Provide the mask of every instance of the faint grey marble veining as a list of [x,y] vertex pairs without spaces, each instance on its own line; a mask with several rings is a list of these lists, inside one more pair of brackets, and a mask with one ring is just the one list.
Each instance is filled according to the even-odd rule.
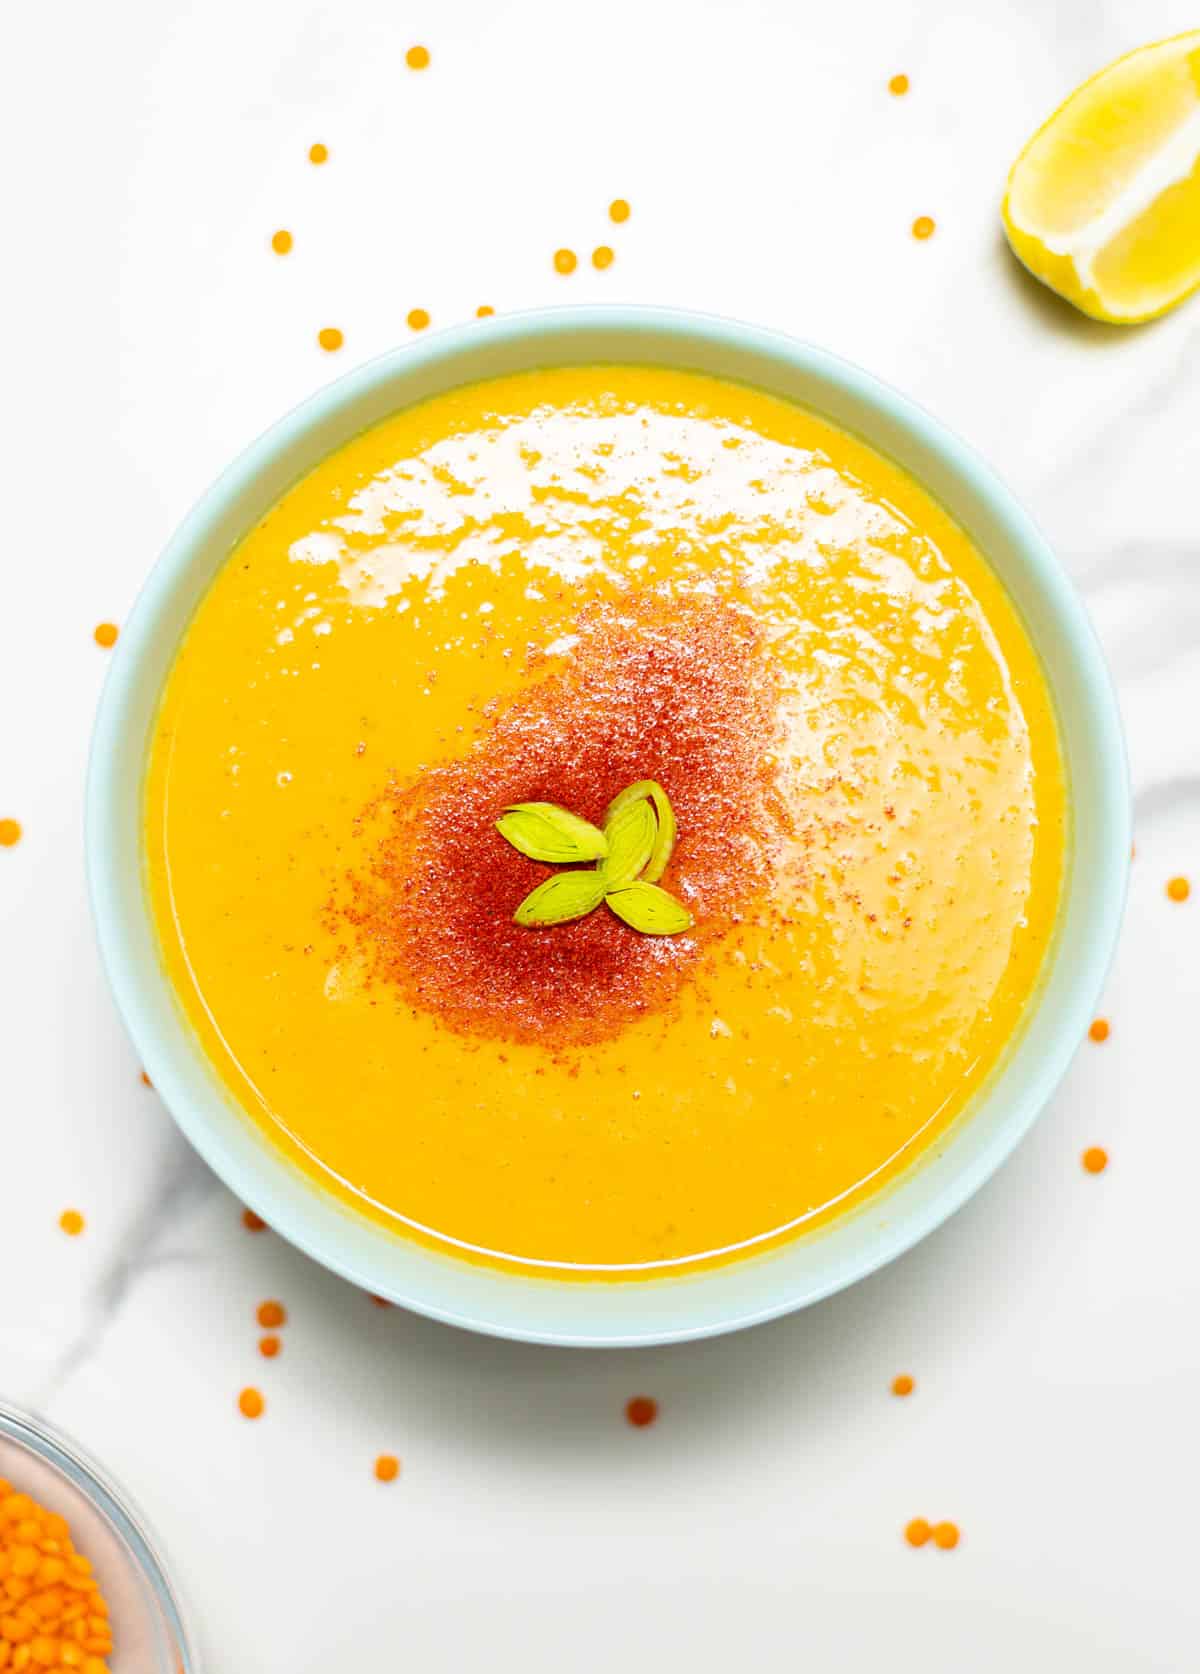
[[1157,609],[1142,614],[1133,625],[1116,640],[1109,632],[1104,637],[1109,661],[1119,689],[1132,681],[1161,673],[1175,662],[1195,656],[1200,642],[1200,598],[1189,595],[1187,601],[1176,598],[1164,598]]
[[1061,554],[1091,612],[1119,689],[1150,675],[1161,674],[1171,663],[1194,654],[1200,646],[1200,539],[1182,537],[1167,539],[1129,538],[1100,550],[1066,549]]
[[141,1204],[85,1299],[81,1324],[45,1370],[32,1393],[29,1403],[35,1411],[44,1411],[100,1349],[139,1282],[155,1270],[204,1261],[202,1249],[187,1250],[167,1241],[183,1214],[221,1189],[217,1180],[178,1131],[171,1127],[164,1132],[163,1149],[156,1169],[149,1175]]
[[1173,813],[1183,807],[1192,806],[1200,808],[1200,771],[1194,774],[1173,776],[1150,784],[1137,791],[1134,797],[1135,819],[1140,830],[1157,818]]
[[1162,542],[1137,539],[1123,541],[1093,557],[1089,555],[1092,549],[1076,551],[1060,549],[1064,562],[1076,577],[1079,589],[1087,597],[1109,589],[1131,585],[1200,585],[1200,533],[1195,540]]

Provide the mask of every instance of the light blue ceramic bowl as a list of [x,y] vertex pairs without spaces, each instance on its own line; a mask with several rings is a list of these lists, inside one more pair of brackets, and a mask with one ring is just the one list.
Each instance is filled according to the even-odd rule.
[[[1123,905],[1130,839],[1127,775],[1117,707],[1098,645],[1077,597],[1037,529],[981,459],[921,410],[860,370],[808,344],[731,321],[649,308],[556,309],[459,327],[384,356],[321,391],[251,446],[206,494],[160,557],[120,638],[95,729],[88,790],[87,841],[91,896],[103,957],[121,1014],[154,1084],[182,1129],[214,1170],[279,1233],[359,1286],[446,1322],[509,1337],[556,1344],[612,1346],[683,1340],[742,1327],[809,1304],[857,1280],[909,1248],[961,1206],[1003,1161],[1045,1106],[1088,1027],[1114,947]],[[634,362],[700,370],[790,397],[863,437],[922,481],[990,557],[1040,652],[1056,699],[1069,777],[1074,839],[1059,931],[1046,979],[1002,1066],[934,1153],[860,1208],[783,1248],[706,1273],[654,1281],[578,1283],[510,1276],[421,1249],[355,1214],[297,1172],[232,1103],[208,1065],[166,982],[142,879],[141,800],[148,741],[160,693],[189,618],[231,548],[293,482],[346,440],[396,410],[461,384],[525,369],[586,362]]]

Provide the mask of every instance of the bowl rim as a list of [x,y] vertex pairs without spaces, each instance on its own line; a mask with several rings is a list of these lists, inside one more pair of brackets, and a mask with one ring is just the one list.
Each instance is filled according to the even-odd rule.
[[[713,314],[630,304],[533,309],[452,326],[376,356],[313,393],[250,443],[195,503],[153,566],[129,613],[109,669],[93,730],[87,782],[85,839],[89,895],[102,963],[119,1012],[158,1092],[186,1137],[218,1176],[295,1246],[351,1282],[430,1318],[506,1339],[565,1346],[620,1347],[693,1340],[757,1324],[811,1304],[869,1275],[919,1242],[960,1208],[1008,1157],[1047,1104],[1085,1033],[1116,948],[1127,888],[1131,820],[1128,767],[1115,692],[1097,638],[1075,589],[1031,518],[982,456],[918,404],[843,357],[780,331]],[[634,1304],[624,1325],[599,1328],[587,1303],[596,1290],[715,1292],[719,1274],[773,1265],[778,1249],[682,1277],[640,1278],[625,1286],[605,1280],[533,1280],[542,1291],[563,1286],[577,1297],[573,1323],[499,1316],[452,1298],[436,1276],[439,1265],[472,1271],[511,1292],[517,1280],[506,1272],[436,1255],[337,1204],[338,1212],[393,1249],[405,1247],[411,1269],[428,1268],[415,1289],[375,1273],[327,1211],[337,1201],[276,1148],[249,1167],[199,1107],[202,1102],[151,1014],[151,989],[170,987],[161,966],[148,971],[122,907],[118,763],[135,746],[144,762],[145,738],[131,745],[129,723],[160,617],[230,506],[323,426],[347,420],[394,384],[400,387],[386,411],[398,411],[436,392],[402,393],[423,374],[477,359],[481,350],[531,350],[523,368],[603,361],[594,353],[538,359],[537,347],[607,336],[678,348],[679,358],[631,354],[628,345],[608,358],[610,364],[656,364],[712,373],[686,354],[737,352],[798,380],[808,377],[912,440],[915,450],[946,468],[1004,533],[1068,646],[1100,774],[1097,840],[1106,860],[1084,950],[1058,1029],[996,1135],[942,1184],[931,1201],[884,1221],[853,1256],[842,1255],[824,1276],[755,1302],[727,1300],[679,1310],[679,1317],[639,1325]],[[913,476],[922,477],[868,432],[834,418]],[[444,391],[516,368],[451,375],[437,386]],[[345,427],[343,441],[378,422],[378,416]],[[782,1250],[818,1238],[815,1232],[788,1240]],[[831,1223],[841,1227],[862,1216],[854,1209]],[[1050,951],[1045,970],[1056,967],[1061,953]],[[895,1190],[867,1197],[865,1210]],[[1030,1016],[1042,1006],[1040,993],[1030,1001]],[[231,548],[211,564],[210,580]],[[922,1173],[919,1161],[900,1180]]]

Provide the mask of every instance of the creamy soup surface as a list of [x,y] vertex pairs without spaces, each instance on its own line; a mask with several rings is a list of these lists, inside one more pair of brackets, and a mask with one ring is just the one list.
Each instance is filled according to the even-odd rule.
[[[916,482],[862,443],[785,401],[695,374],[589,365],[482,383],[411,408],[355,439],[296,484],[233,552],[197,611],[169,678],[152,746],[144,807],[148,879],[166,968],[186,1014],[232,1096],[302,1170],[398,1231],[485,1261],[558,1274],[658,1273],[755,1249],[846,1208],[936,1143],[1013,1039],[1053,935],[1066,849],[1063,773],[1047,684],[1024,630],[984,558]],[[617,793],[643,779],[662,785],[679,828],[661,885],[694,921],[678,935],[641,934],[603,904],[579,920],[527,929],[512,914],[555,867],[522,855],[494,827],[508,805],[547,801],[599,826]]]

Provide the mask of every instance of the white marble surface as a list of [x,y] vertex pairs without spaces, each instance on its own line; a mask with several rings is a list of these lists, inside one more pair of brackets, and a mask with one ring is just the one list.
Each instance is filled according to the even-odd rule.
[[[217,1674],[329,1669],[794,1669],[1178,1671],[1195,1663],[1200,1131],[1196,1049],[1200,996],[1200,899],[1172,907],[1165,878],[1200,868],[1200,552],[1197,548],[1200,302],[1153,327],[1121,334],[1073,317],[1014,270],[995,213],[1005,167],[1029,129],[1083,76],[1124,49],[1196,24],[1187,0],[742,0],[491,1],[69,0],[12,14],[0,63],[6,241],[3,296],[4,609],[0,610],[0,810],[26,826],[20,847],[0,852],[0,1396],[39,1407],[105,1459],[161,1527]],[[123,616],[156,553],[191,501],[240,445],[322,381],[403,338],[410,306],[451,322],[475,309],[583,299],[653,300],[735,313],[812,337],[890,378],[979,445],[1042,521],[1091,606],[1121,687],[1138,801],[1138,850],[1124,942],[1106,1001],[1112,1040],[1082,1049],[1066,1087],[1016,1158],[957,1220],[889,1271],[803,1316],[706,1346],[599,1356],[506,1347],[377,1308],[278,1241],[242,1230],[238,1206],[189,1152],[139,1073],[101,980],[85,907],[79,826],[87,735],[105,664],[91,627]],[[900,1531],[915,1514],[958,1520],[964,1543],[954,1554],[907,1550]],[[273,1294],[292,1312],[280,1360],[258,1360],[253,1307]],[[549,265],[558,244],[586,251],[613,232],[616,266],[560,280]],[[621,1408],[639,1390],[661,1400],[660,1423],[635,1434]],[[257,1426],[236,1416],[236,1390],[254,1380],[271,1403]],[[370,1467],[385,1448],[404,1457],[401,1482],[380,1489]],[[1112,1151],[1107,1175],[1085,1177],[1077,1157],[1093,1141]],[[87,1212],[86,1236],[69,1241],[56,1225],[67,1204]],[[425,75],[406,72],[402,52],[419,39],[435,54]],[[609,229],[603,210],[620,193],[635,206],[627,228]],[[323,324],[346,330],[338,358],[315,347]],[[286,262],[266,247],[277,225],[297,235]],[[908,1402],[887,1393],[900,1369],[919,1379]],[[923,246],[907,230],[921,212],[939,223]],[[305,162],[312,140],[331,146],[325,169]],[[913,78],[905,100],[885,91],[896,70]]]

